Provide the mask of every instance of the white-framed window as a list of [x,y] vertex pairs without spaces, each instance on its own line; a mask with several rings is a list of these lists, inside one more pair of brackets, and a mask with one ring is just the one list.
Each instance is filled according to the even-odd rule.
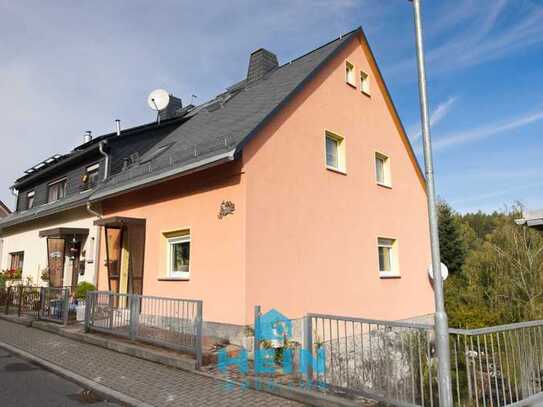
[[370,80],[368,74],[363,71],[360,71],[360,91],[365,94],[369,96],[370,94]]
[[190,233],[188,232],[174,236],[167,237],[167,271],[168,277],[186,279],[190,278],[190,252],[191,240]]
[[97,163],[95,164],[90,166],[86,168],[85,174],[83,175],[82,182],[83,180],[82,190],[86,190],[94,188],[97,184],[99,179],[99,171],[100,165],[101,164]]
[[356,87],[355,71],[355,68],[353,64],[348,61],[347,60],[345,64],[346,74],[346,78],[345,76],[346,83],[354,87]]
[[325,135],[325,152],[326,168],[332,170],[342,172],[346,172],[345,144],[344,138],[336,134],[326,130]]
[[35,192],[33,191],[31,191],[27,193],[26,198],[26,209],[31,209],[34,205],[34,200]]
[[383,238],[379,237],[378,240],[378,253],[379,275],[382,277],[400,277],[398,255],[398,245],[396,240],[391,238]]
[[391,178],[390,165],[390,161],[389,157],[381,153],[375,153],[375,168],[376,180],[377,184],[388,187],[391,187]]
[[53,182],[48,185],[48,202],[53,202],[60,199],[64,198],[66,195],[66,188],[67,182],[66,178]]

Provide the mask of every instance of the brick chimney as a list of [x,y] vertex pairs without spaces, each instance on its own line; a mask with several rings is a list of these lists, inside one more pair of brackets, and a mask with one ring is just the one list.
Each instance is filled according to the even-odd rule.
[[273,70],[279,66],[277,56],[273,53],[265,49],[261,48],[253,52],[250,56],[250,58],[247,76],[247,84],[258,80],[262,78],[269,72]]

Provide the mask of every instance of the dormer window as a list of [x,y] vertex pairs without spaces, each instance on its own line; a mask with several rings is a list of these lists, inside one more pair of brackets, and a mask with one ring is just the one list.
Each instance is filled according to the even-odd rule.
[[33,191],[31,191],[27,193],[26,198],[26,209],[31,209],[34,205],[34,200],[35,192]]
[[82,177],[83,184],[82,186],[82,190],[85,191],[93,188],[97,185],[99,178],[99,167],[100,169],[99,163],[97,163],[93,165],[86,168],[86,172],[85,173]]
[[66,188],[67,182],[66,178],[53,182],[48,185],[48,203],[54,202],[65,197],[66,195]]

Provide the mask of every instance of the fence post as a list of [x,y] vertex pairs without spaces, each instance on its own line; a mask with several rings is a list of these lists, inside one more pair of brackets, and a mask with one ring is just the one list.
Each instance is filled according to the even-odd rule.
[[129,336],[131,340],[135,340],[138,331],[140,307],[140,303],[137,295],[129,294],[128,297],[130,317],[129,318]]
[[306,367],[307,382],[310,386],[312,384],[313,376],[313,364],[312,366],[313,358],[313,349],[312,326],[312,317],[307,314],[304,317],[304,329],[303,346],[302,357],[305,358],[304,363]]
[[8,287],[7,292],[5,308],[5,314],[8,315],[9,313],[10,304],[11,300],[12,286]]
[[94,296],[94,293],[90,292],[87,292],[85,300],[85,319],[84,328],[86,333],[90,333],[91,317],[91,309]]
[[21,315],[22,308],[23,294],[24,287],[21,285],[22,286],[18,286],[18,297],[17,310],[17,314],[19,318]]
[[45,287],[40,287],[40,306],[38,312],[38,319],[41,320],[45,307]]
[[113,324],[114,314],[113,316],[114,310],[115,300],[114,293],[110,291],[108,294],[110,311],[109,324],[109,329],[113,329]]
[[69,289],[65,288],[64,291],[63,312],[64,310],[63,321],[64,326],[67,326],[68,324],[69,312]]
[[202,346],[203,339],[202,335],[203,327],[203,304],[201,300],[197,304],[197,309],[196,332],[196,369],[199,369],[202,365]]
[[258,377],[258,369],[259,363],[258,358],[261,357],[260,352],[260,340],[261,328],[260,324],[261,310],[261,305],[255,305],[254,310],[254,346],[253,355],[255,370],[254,374]]

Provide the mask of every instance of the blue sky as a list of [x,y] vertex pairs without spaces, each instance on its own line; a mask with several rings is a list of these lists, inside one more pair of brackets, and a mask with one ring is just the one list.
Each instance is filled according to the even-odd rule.
[[[364,27],[405,126],[420,157],[420,130],[412,12],[411,3],[406,0],[286,0],[267,1],[241,0],[196,2],[167,0],[153,1],[106,1],[78,2],[58,0],[54,2],[0,0],[0,36],[10,40],[0,42],[0,91],[2,158],[0,162],[0,199],[13,206],[14,199],[7,189],[24,170],[50,155],[65,152],[80,143],[86,130],[92,130],[95,135],[112,131],[116,117],[127,127],[151,121],[155,117],[146,104],[147,93],[155,88],[164,88],[188,101],[194,93],[200,103],[245,76],[250,52],[261,47],[269,48],[284,63],[360,25]],[[437,1],[424,0],[423,5],[429,86],[438,194],[460,211],[501,209],[517,200],[532,208],[543,207],[543,161],[540,157],[543,146],[543,88],[541,77],[543,62],[543,0],[471,0]]]

